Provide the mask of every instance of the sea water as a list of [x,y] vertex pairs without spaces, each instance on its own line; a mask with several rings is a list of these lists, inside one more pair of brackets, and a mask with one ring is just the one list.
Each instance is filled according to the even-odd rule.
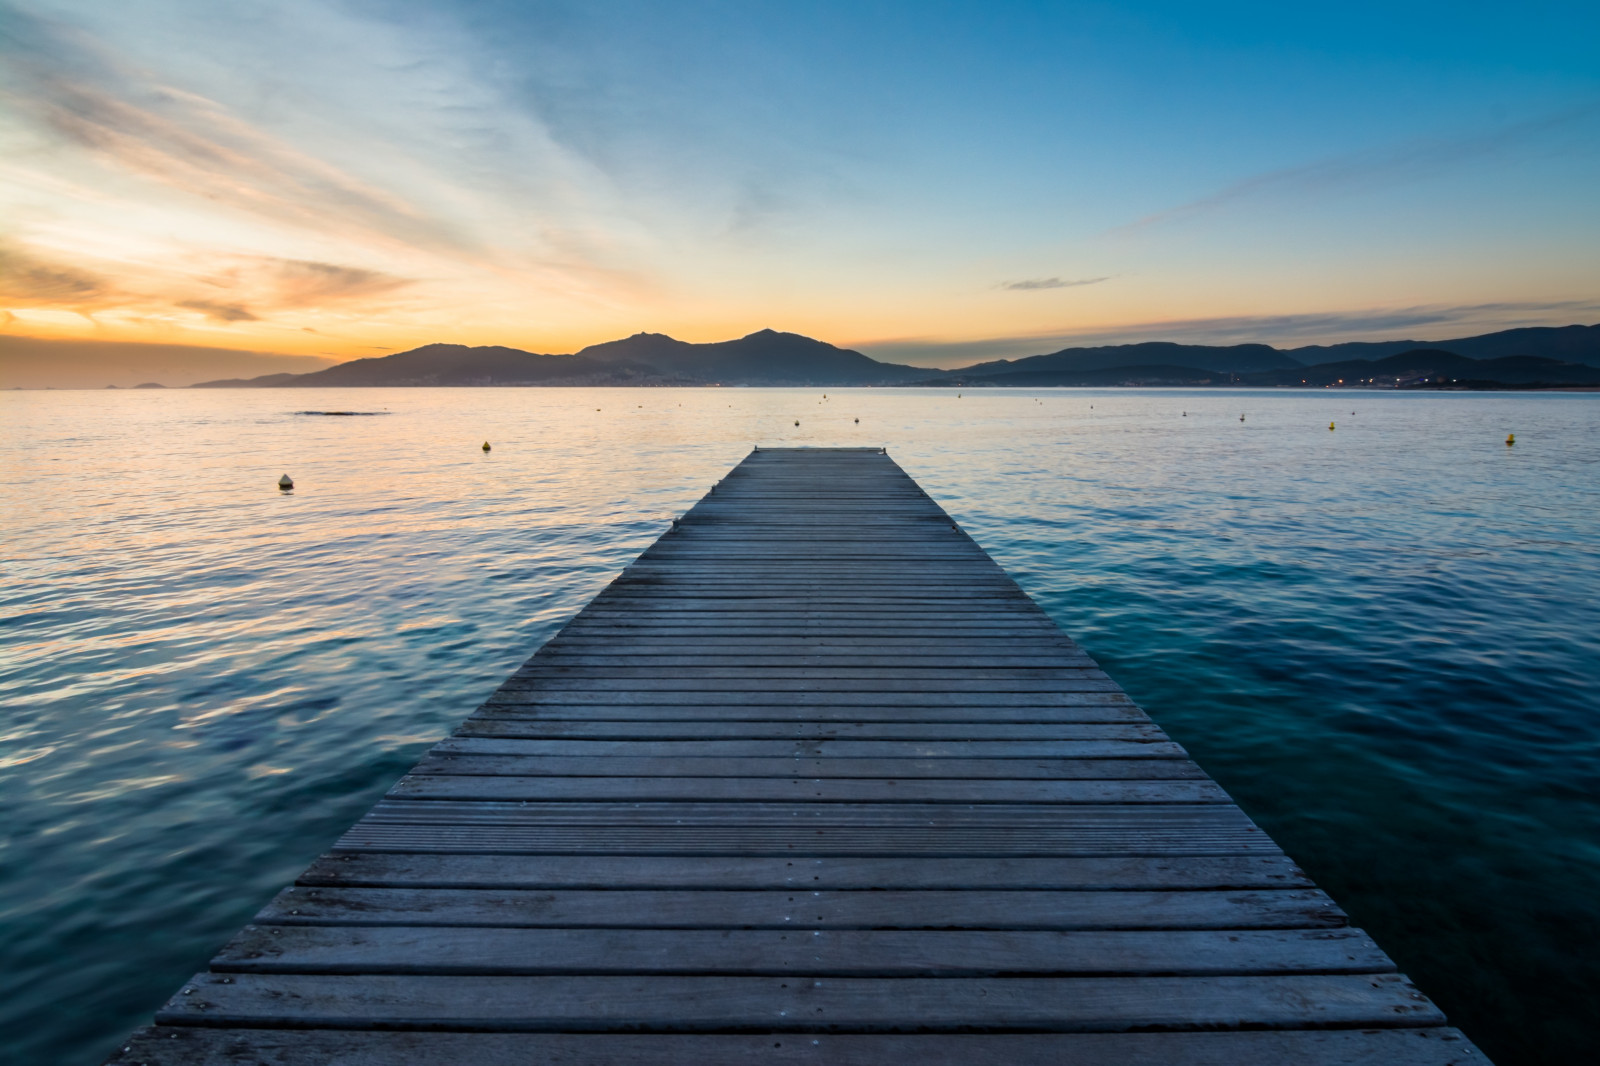
[[95,1063],[402,774],[753,445],[883,445],[1501,1065],[1590,1061],[1600,1031],[1600,593],[1600,395],[1174,390],[779,390],[699,388],[15,392],[0,394],[0,830],[0,1046],[11,1063]]

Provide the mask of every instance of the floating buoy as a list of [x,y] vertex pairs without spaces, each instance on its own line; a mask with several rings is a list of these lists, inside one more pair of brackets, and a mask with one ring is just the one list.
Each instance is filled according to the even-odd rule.
[[1187,412],[1185,410],[1183,413],[1183,417],[1185,417],[1187,416]]
[[859,418],[855,418],[854,421],[857,424],[859,424]]
[[287,491],[292,490],[294,486],[292,479],[286,474],[283,474],[278,481],[278,486],[280,490]]
[[1335,423],[1331,421],[1330,422],[1328,427],[1330,431],[1335,431]]
[[1515,443],[1515,439],[1514,434],[1508,434],[1508,435],[1504,443],[1508,446],[1513,446]]
[[489,442],[485,441],[482,445],[482,451],[486,453],[491,452],[491,446]]
[[1246,420],[1244,414],[1241,414],[1239,421],[1242,423]]
[[795,419],[794,424],[797,428],[800,424],[800,423],[797,419],[796,421]]

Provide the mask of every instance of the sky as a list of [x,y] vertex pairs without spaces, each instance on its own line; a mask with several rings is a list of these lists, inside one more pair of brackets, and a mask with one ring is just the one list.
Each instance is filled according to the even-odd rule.
[[505,0],[0,0],[0,338],[190,347],[345,360],[442,341],[561,352],[646,330],[704,342],[770,328],[798,332],[899,362],[946,366],[1086,344],[1159,339],[1292,345],[1359,339],[1446,338],[1513,326],[1600,322],[1600,6],[1591,3],[1447,4],[791,2],[509,2]]

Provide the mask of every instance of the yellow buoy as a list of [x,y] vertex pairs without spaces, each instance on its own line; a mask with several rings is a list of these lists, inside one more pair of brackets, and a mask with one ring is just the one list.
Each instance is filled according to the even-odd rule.
[[1331,421],[1330,422],[1328,427],[1330,431],[1335,431],[1335,423]]
[[292,490],[294,486],[292,479],[285,472],[278,481],[278,486],[280,490],[287,491]]
[[482,445],[482,451],[486,453],[491,451],[491,446],[489,442],[485,441]]
[[1505,443],[1508,446],[1513,446],[1515,443],[1515,439],[1514,434],[1508,434]]
[[798,427],[800,423],[798,420],[795,420],[794,424],[797,428]]

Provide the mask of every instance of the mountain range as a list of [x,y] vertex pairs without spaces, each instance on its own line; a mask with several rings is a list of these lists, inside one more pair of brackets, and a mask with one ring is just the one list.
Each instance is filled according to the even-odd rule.
[[939,370],[876,361],[865,354],[796,334],[764,330],[730,341],[696,344],[649,332],[595,345],[571,354],[539,354],[509,347],[433,344],[393,355],[356,360],[307,374],[277,373],[255,378],[206,382],[193,387],[536,386],[697,385],[774,386],[1022,386],[1213,385],[1313,386],[1363,384],[1472,387],[1600,384],[1600,325],[1516,329],[1440,342],[1384,341],[1282,349],[1263,344],[1216,346],[1158,342],[1074,348],[1019,359],[990,361],[955,370]]

